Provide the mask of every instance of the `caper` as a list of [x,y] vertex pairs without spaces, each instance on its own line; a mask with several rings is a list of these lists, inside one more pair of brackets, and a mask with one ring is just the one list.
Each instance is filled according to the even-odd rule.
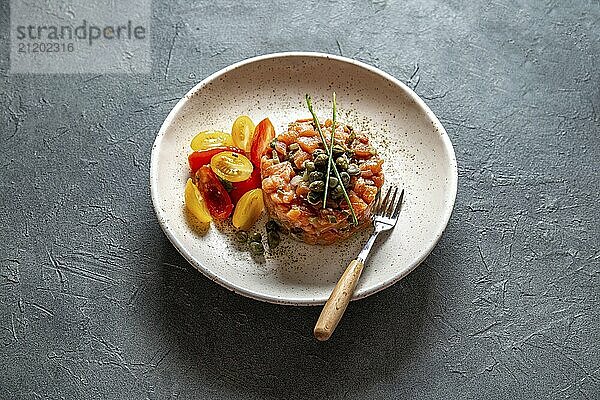
[[337,144],[333,146],[333,155],[337,157],[341,155],[346,151],[344,147],[338,144]]
[[262,235],[258,232],[256,232],[249,236],[249,241],[252,242],[261,242],[262,240]]
[[307,200],[310,204],[314,205],[318,204],[322,202],[322,198],[321,194],[313,191],[310,191],[307,196]]
[[269,220],[266,224],[266,228],[267,232],[274,231],[278,231],[279,229],[279,225],[276,221],[272,220]]
[[339,180],[335,177],[330,177],[329,180],[329,188],[333,188],[339,185]]
[[338,185],[330,192],[333,199],[341,199],[344,195],[343,189],[341,185]]
[[273,230],[268,232],[267,237],[267,242],[270,249],[273,249],[279,245],[281,239],[279,233],[275,230]]
[[309,175],[308,171],[304,171],[303,176],[302,174],[302,179],[304,182],[308,182],[309,180]]
[[353,128],[349,126],[350,133],[348,137],[347,141],[350,142],[354,141],[356,137],[356,133],[353,129]]
[[342,156],[341,156],[336,159],[336,164],[338,168],[344,170],[348,169],[349,165],[348,159],[346,157]]
[[322,172],[318,171],[314,171],[309,174],[309,181],[312,182],[313,182],[325,179],[324,178],[324,174]]
[[235,236],[236,240],[241,243],[246,243],[248,240],[248,233],[244,231],[238,231]]
[[328,159],[327,155],[323,154],[319,154],[314,160],[314,164],[316,168],[321,169],[322,169],[326,168],[328,160]]
[[[309,188],[311,191],[318,192],[323,192],[325,188],[325,184],[324,181],[320,180],[312,182],[309,186]],[[331,179],[330,177],[330,181],[331,183]]]
[[254,255],[262,255],[264,252],[264,247],[261,242],[257,242],[253,241],[249,243],[250,252]]
[[303,162],[303,169],[304,169],[310,173],[311,172],[315,171],[315,166],[314,162],[307,160]]
[[354,151],[350,150],[347,150],[345,153],[346,157],[349,159],[350,159],[355,156]]
[[299,144],[297,143],[293,143],[289,145],[288,150],[294,152],[292,151],[297,151],[299,148]]
[[347,172],[352,176],[360,175],[361,173],[360,169],[357,164],[353,163],[352,163],[348,165]]
[[343,185],[346,187],[350,184],[350,180],[351,178],[348,172],[343,171],[343,172],[340,173],[340,177]]
[[326,154],[325,150],[320,148],[318,148],[314,150],[312,154],[313,158],[315,158],[319,156],[320,155]]

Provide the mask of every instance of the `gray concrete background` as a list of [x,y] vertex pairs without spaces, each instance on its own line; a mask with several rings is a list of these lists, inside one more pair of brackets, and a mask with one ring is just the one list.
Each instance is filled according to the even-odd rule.
[[[179,0],[165,4],[153,3],[152,22],[153,66],[150,75],[8,75],[8,2],[0,4],[1,38],[0,77],[1,164],[0,185],[0,398],[140,398],[265,399],[335,398],[358,399],[385,398],[599,398],[599,238],[598,219],[600,11],[599,1],[416,1],[300,2],[286,9],[273,1],[193,3]],[[236,61],[256,55],[285,50],[310,50],[341,54],[370,63],[411,84],[440,118],[455,146],[459,165],[459,190],[455,211],[442,240],[424,264],[391,288],[351,306],[333,341],[316,343],[310,332],[320,309],[274,306],[239,297],[204,278],[180,257],[160,230],[150,202],[148,183],[150,149],[159,126],[179,98],[203,77]]]

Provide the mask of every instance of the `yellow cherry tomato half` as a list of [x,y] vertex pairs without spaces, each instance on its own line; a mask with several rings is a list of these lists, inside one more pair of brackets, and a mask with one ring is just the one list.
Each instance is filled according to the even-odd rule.
[[193,151],[212,149],[211,148],[226,146],[233,146],[233,140],[231,135],[227,133],[223,132],[215,131],[204,131],[197,134],[192,140],[190,145]]
[[240,199],[237,204],[232,218],[232,222],[235,227],[242,230],[246,230],[252,227],[260,217],[264,209],[263,194],[262,189],[254,189],[245,193]]
[[255,128],[253,121],[247,116],[239,116],[234,122],[232,128],[232,133],[231,133],[234,145],[239,148],[247,152],[250,152],[252,138]]
[[197,187],[193,182],[190,177],[187,181],[185,189],[185,204],[187,208],[200,222],[205,223],[212,221],[212,218],[204,201]]
[[250,176],[253,170],[253,166],[249,159],[241,154],[229,151],[224,151],[214,155],[211,159],[210,164],[211,168],[216,175],[225,180],[231,182],[241,182],[247,180]]

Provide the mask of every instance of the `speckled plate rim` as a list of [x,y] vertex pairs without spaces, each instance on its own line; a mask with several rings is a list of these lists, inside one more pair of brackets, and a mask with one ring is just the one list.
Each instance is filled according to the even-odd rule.
[[316,52],[282,52],[262,55],[246,59],[226,67],[212,74],[197,84],[182,97],[168,115],[162,125],[152,147],[150,170],[150,188],[152,203],[158,219],[159,224],[167,237],[181,255],[193,266],[211,280],[238,294],[257,300],[275,304],[308,306],[313,305],[323,305],[328,298],[316,298],[308,300],[303,298],[284,298],[254,291],[239,286],[217,275],[197,261],[170,230],[167,221],[167,217],[159,207],[158,180],[157,168],[159,160],[157,150],[160,146],[168,128],[179,111],[196,92],[225,74],[242,66],[253,63],[275,58],[298,57],[310,57],[334,60],[354,65],[378,75],[400,88],[417,106],[421,108],[441,134],[442,144],[449,157],[451,172],[450,191],[447,195],[448,201],[444,210],[442,227],[428,249],[414,262],[407,268],[391,278],[367,290],[355,294],[352,300],[362,299],[389,287],[409,274],[427,258],[439,241],[450,219],[455,203],[458,184],[458,169],[454,149],[445,129],[438,119],[426,104],[415,92],[402,82],[384,71],[365,63],[345,57]]

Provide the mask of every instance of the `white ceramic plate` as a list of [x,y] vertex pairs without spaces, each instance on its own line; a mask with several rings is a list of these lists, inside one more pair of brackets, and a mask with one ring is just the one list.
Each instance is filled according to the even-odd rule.
[[[266,55],[236,63],[210,76],[191,89],[178,103],[165,120],[154,143],[151,160],[151,195],[160,225],[177,250],[194,266],[212,280],[240,294],[256,299],[280,304],[307,305],[324,304],[340,275],[350,261],[357,255],[370,232],[365,232],[337,245],[327,246],[310,246],[285,236],[274,254],[267,254],[264,259],[255,259],[236,242],[230,224],[212,224],[206,233],[199,231],[186,212],[184,204],[184,186],[189,174],[187,162],[190,140],[198,131],[210,129],[229,131],[236,116],[247,114],[256,122],[268,116],[280,134],[291,120],[310,117],[304,101],[305,93],[311,94],[318,115],[323,121],[331,115],[331,93],[336,92],[340,120],[368,133],[384,159],[385,187],[390,183],[396,183],[406,190],[404,205],[397,225],[390,235],[380,237],[372,252],[353,298],[363,298],[389,286],[408,274],[426,258],[440,238],[452,212],[457,189],[457,166],[451,142],[439,121],[421,99],[403,83],[376,68],[354,60],[325,54],[296,52]],[[265,216],[255,228],[264,233]]]

